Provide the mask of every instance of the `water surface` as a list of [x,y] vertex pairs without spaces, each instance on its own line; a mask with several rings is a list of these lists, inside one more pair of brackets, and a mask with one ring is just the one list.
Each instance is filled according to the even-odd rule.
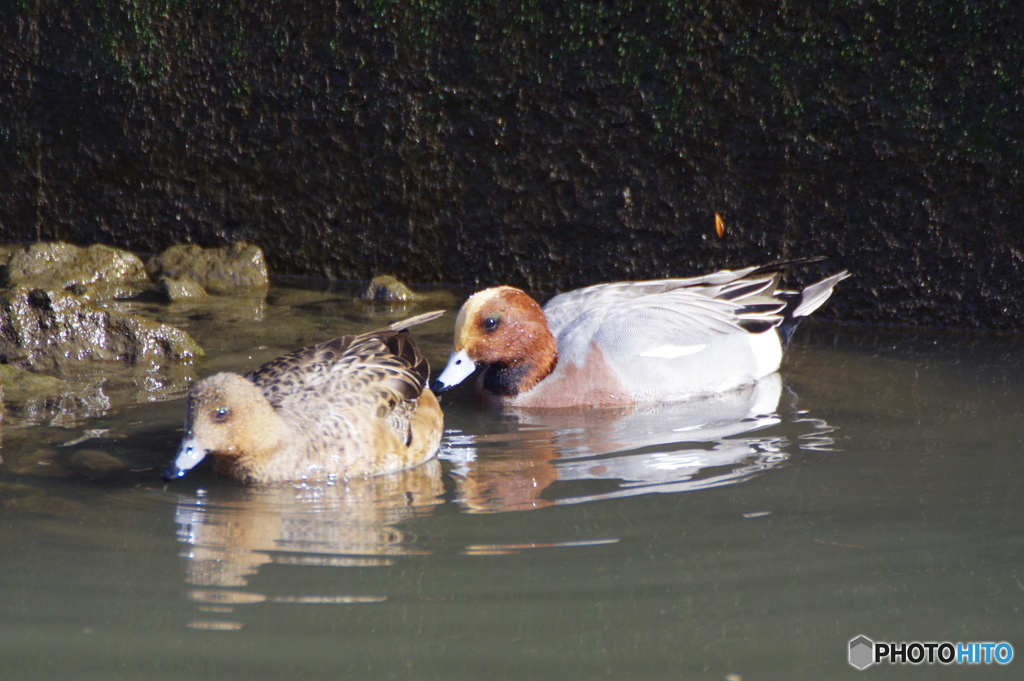
[[[166,485],[157,478],[180,439],[184,392],[193,378],[226,369],[244,371],[295,347],[383,324],[440,305],[454,309],[462,293],[436,292],[433,300],[397,308],[352,301],[351,291],[278,287],[265,302],[210,302],[189,306],[118,304],[184,327],[206,348],[210,358],[193,367],[125,371],[114,367],[89,367],[43,396],[8,389],[0,469],[0,656],[8,679],[354,678],[441,679],[695,679],[1014,678],[1016,667],[933,668],[875,667],[859,673],[846,662],[847,641],[861,633],[875,640],[1009,641],[1019,650],[1024,587],[1022,338],[805,324],[795,336],[781,376],[746,391],[691,405],[536,414],[481,409],[464,393],[444,396],[447,430],[440,460],[403,474],[336,486],[243,487],[214,478],[204,466],[179,483]],[[416,330],[434,368],[444,364],[454,313]]]

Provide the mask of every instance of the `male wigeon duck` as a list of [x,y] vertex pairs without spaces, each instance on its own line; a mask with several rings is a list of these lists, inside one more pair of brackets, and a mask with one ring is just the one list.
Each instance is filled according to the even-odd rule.
[[851,275],[844,270],[796,292],[778,289],[782,268],[795,263],[821,259],[811,258],[690,278],[599,284],[555,296],[542,308],[522,290],[505,285],[480,291],[467,299],[457,316],[453,351],[447,365],[431,387],[441,393],[468,378],[478,366],[482,369],[475,388],[476,395],[491,404],[503,406],[553,408],[684,400],[724,392],[755,382],[779,369],[785,344],[798,322],[826,302],[836,284]]
[[245,375],[218,373],[196,383],[187,394],[184,436],[173,463],[162,473],[165,480],[181,478],[208,454],[214,456],[214,472],[244,482],[330,481],[345,478],[374,476],[414,467],[434,457],[440,441],[444,421],[437,399],[427,386],[429,365],[406,329],[441,316],[442,310],[399,321],[382,330],[338,338],[286,354]]

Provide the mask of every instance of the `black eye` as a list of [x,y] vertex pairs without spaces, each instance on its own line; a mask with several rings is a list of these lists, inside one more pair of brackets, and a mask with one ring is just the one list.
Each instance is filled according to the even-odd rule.
[[486,318],[485,318],[482,324],[484,331],[488,332],[493,332],[499,325],[500,321],[500,317],[496,315],[492,315]]
[[214,410],[213,415],[213,420],[218,423],[222,423],[228,420],[230,416],[230,410],[225,407],[219,407]]

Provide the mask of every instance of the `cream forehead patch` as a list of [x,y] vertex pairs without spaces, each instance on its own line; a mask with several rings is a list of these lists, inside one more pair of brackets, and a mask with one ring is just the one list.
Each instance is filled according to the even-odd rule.
[[469,297],[460,310],[456,318],[455,325],[456,349],[461,349],[464,345],[473,328],[472,323],[482,307],[496,298],[505,290],[511,290],[510,287],[495,287],[478,292]]

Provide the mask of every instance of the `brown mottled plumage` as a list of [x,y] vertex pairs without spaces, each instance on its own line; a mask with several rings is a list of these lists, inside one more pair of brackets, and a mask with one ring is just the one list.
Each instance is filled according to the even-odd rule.
[[427,386],[429,366],[406,329],[439,317],[441,310],[399,321],[382,330],[343,337],[297,350],[271,361],[246,375],[218,373],[194,384],[187,397],[185,433],[174,462],[163,474],[165,480],[180,478],[208,454],[213,455],[215,472],[245,482],[276,482],[373,476],[413,467],[433,457],[440,441],[443,419],[437,400]]

